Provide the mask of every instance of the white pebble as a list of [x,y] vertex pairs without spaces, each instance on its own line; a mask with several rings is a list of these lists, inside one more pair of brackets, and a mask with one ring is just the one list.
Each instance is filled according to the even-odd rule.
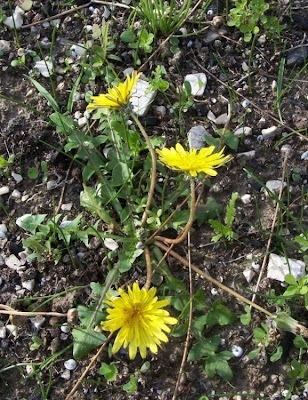
[[85,117],[81,117],[83,118],[79,118],[78,121],[78,125],[80,128],[86,125],[87,123],[87,118]]
[[244,61],[243,60],[242,67],[242,68],[244,72],[247,72],[249,68],[248,67],[247,63]]
[[70,359],[64,362],[64,366],[67,370],[72,371],[77,367],[77,363],[74,359]]
[[5,234],[3,235],[6,236],[8,231],[7,232],[7,228],[5,224],[0,224],[0,233],[1,233]]
[[0,188],[0,196],[5,194],[9,193],[9,187],[7,186],[3,186],[1,187]]
[[0,327],[0,339],[5,339],[6,337],[6,327]]
[[60,328],[63,333],[69,333],[71,329],[69,324],[65,323],[60,327],[62,328]]
[[249,283],[250,283],[255,275],[255,272],[250,269],[249,270],[248,268],[243,271],[243,274],[248,284]]
[[84,44],[80,43],[79,44],[71,46],[70,50],[71,56],[75,58],[83,56],[86,52],[86,49]]
[[[280,150],[283,155],[291,155],[293,151],[291,146],[287,144],[285,145],[283,145]],[[308,151],[307,154],[308,156]]]
[[21,198],[21,194],[20,191],[19,191],[16,189],[15,188],[11,194],[11,197],[14,199],[19,199]]
[[238,137],[248,136],[252,135],[252,128],[248,127],[242,127],[240,128],[239,128],[234,131],[234,135]]
[[17,326],[10,324],[8,325],[6,325],[7,330],[9,331],[12,336],[16,337],[17,335],[17,330],[18,332]]
[[35,329],[40,329],[43,324],[45,320],[46,319],[42,316],[39,315],[33,318],[30,318],[30,320]]
[[251,266],[257,273],[260,269],[260,264],[256,263],[257,262],[252,262]]
[[11,173],[13,174],[11,174],[14,180],[18,183],[20,183],[23,179],[23,177],[21,175],[14,172]]
[[7,258],[5,260],[5,264],[10,268],[17,271],[20,270],[21,264],[20,260],[13,254],[12,254]]
[[239,346],[237,345],[233,345],[231,349],[231,351],[235,357],[241,357],[243,353],[243,349]]
[[68,380],[70,379],[70,375],[71,375],[69,370],[67,369],[61,374],[61,378],[66,379],[64,380]]
[[228,119],[228,115],[229,114],[225,113],[221,115],[216,118],[215,123],[218,125],[225,125]]
[[216,288],[212,288],[211,290],[211,294],[214,296],[215,296],[219,293],[218,292]]
[[270,139],[275,136],[276,133],[278,128],[277,126],[271,126],[271,127],[264,129],[261,130],[262,135],[265,140]]
[[50,25],[55,26],[53,27],[59,28],[61,21],[61,19],[55,19],[50,21]]
[[256,155],[256,151],[254,150],[251,151],[240,153],[237,154],[237,158],[243,158],[250,159],[254,159]]
[[241,104],[243,108],[247,108],[249,106],[250,102],[248,100],[244,100]]
[[14,13],[13,11],[13,16],[7,17],[2,23],[12,29],[20,29],[23,23],[23,20],[24,10],[17,6],[15,9]]
[[242,204],[247,204],[251,203],[252,199],[252,195],[250,194],[243,194],[245,195],[241,196],[241,201],[244,203]]
[[32,279],[22,282],[22,287],[28,290],[28,291],[32,291],[35,285],[35,280],[33,279]]
[[301,156],[301,160],[307,160],[308,158],[308,151],[304,152]]
[[113,251],[119,248],[119,247],[118,243],[113,239],[111,238],[107,238],[104,240],[104,244],[106,248],[112,251]]
[[51,61],[50,61],[41,60],[36,62],[34,68],[38,70],[39,70],[40,74],[45,77],[49,77],[52,75],[53,71],[53,66]]

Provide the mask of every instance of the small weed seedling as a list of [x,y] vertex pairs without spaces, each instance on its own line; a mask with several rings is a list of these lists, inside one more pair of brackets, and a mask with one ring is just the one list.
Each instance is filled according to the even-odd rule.
[[235,239],[237,239],[238,235],[232,231],[232,226],[235,216],[236,209],[235,207],[235,203],[238,197],[238,193],[232,193],[229,203],[226,209],[225,225],[221,222],[216,220],[210,219],[209,222],[212,227],[218,234],[213,237],[211,241],[217,242],[221,239],[223,239],[225,246],[228,241]]

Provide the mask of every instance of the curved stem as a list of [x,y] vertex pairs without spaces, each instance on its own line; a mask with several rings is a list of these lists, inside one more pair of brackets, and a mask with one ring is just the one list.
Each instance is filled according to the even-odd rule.
[[190,230],[194,219],[196,206],[195,191],[195,187],[194,178],[190,176],[191,199],[190,211],[190,215],[186,225],[181,235],[179,236],[175,239],[166,238],[161,236],[156,236],[155,239],[158,240],[171,244],[177,244],[181,242],[187,237],[188,233]]
[[148,246],[145,246],[144,249],[145,258],[146,262],[146,267],[147,271],[146,282],[144,286],[144,289],[149,290],[151,284],[152,272],[151,260],[149,248]]
[[142,134],[146,142],[151,155],[152,165],[152,172],[149,192],[147,201],[146,205],[141,221],[141,227],[145,226],[148,214],[148,210],[149,210],[151,205],[155,187],[156,179],[156,157],[155,152],[148,136],[145,130],[140,122],[136,116],[131,112],[130,111],[130,115],[138,127]]

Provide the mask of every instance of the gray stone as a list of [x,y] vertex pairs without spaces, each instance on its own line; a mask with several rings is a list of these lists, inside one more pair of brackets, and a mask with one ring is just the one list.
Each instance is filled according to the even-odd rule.
[[21,194],[20,191],[19,191],[16,189],[15,188],[11,194],[11,197],[14,199],[19,199],[21,198]]
[[214,41],[220,37],[220,35],[225,35],[227,32],[225,28],[223,27],[222,27],[219,29],[218,30],[213,27],[210,27],[210,28],[205,36],[204,41],[207,45],[208,44]]
[[77,363],[74,359],[70,359],[64,362],[64,366],[67,370],[72,371],[77,367]]
[[[282,154],[282,155],[286,155],[290,156],[293,152],[293,150],[291,146],[287,144],[286,144],[282,146],[280,150]],[[307,154],[308,156],[308,151]]]
[[240,153],[237,154],[237,158],[254,159],[256,155],[256,151],[254,150],[251,151]]
[[71,46],[70,51],[71,54],[73,58],[76,58],[81,57],[85,55],[86,51],[85,45],[81,43],[74,45]]
[[276,135],[278,127],[276,126],[271,126],[271,127],[264,129],[261,130],[261,132],[263,136],[264,139],[267,140],[272,139]]
[[[280,189],[282,185],[282,181],[278,179],[276,180],[271,180],[266,182],[266,186],[270,191],[275,193],[279,193]],[[284,182],[283,185],[284,188],[288,185]],[[265,191],[265,194],[268,195],[267,191]]]
[[157,116],[161,117],[159,118],[164,118],[166,114],[166,107],[164,106],[154,106],[153,108]]
[[22,282],[22,287],[28,290],[28,291],[32,291],[35,285],[35,280],[33,279],[32,279]]
[[20,260],[13,254],[12,254],[7,258],[5,260],[5,264],[10,268],[16,271],[18,271],[20,270],[22,266]]
[[155,98],[157,91],[153,91],[149,82],[139,79],[133,89],[131,98],[130,99],[131,105],[132,103],[134,113],[141,117],[146,115],[149,109],[151,104]]
[[194,96],[201,96],[205,93],[204,92],[207,82],[207,78],[205,74],[203,73],[195,73],[193,74],[189,74],[185,76],[184,81],[189,82],[191,87],[191,94]]
[[18,183],[20,183],[23,179],[23,177],[21,175],[14,172],[11,173],[13,174],[11,174],[14,180]]
[[112,251],[113,251],[119,248],[119,247],[118,243],[113,239],[111,238],[107,238],[105,239],[104,240],[104,244],[106,248]]
[[87,119],[86,117],[82,117],[78,119],[78,125],[80,128],[86,125],[87,123]]
[[228,119],[228,115],[229,114],[225,113],[221,115],[216,118],[215,123],[215,124],[220,125],[225,125]]
[[3,52],[5,55],[5,53],[9,53],[10,49],[10,42],[6,40],[0,40],[0,52]]
[[269,255],[269,260],[267,268],[267,278],[274,279],[279,281],[284,282],[285,275],[291,273],[294,277],[297,280],[305,276],[305,263],[300,260],[291,259],[285,260],[287,259],[276,254],[273,253]]
[[188,137],[188,141],[190,149],[194,149],[199,150],[204,147],[205,143],[205,138],[204,140],[205,135],[209,135],[211,136],[209,132],[207,132],[205,128],[201,125],[196,125],[198,126],[193,126],[189,131],[187,135]]
[[24,11],[20,7],[16,6],[12,16],[7,17],[2,23],[12,29],[20,29],[23,23],[23,19]]
[[39,315],[33,318],[30,318],[30,320],[33,326],[36,330],[39,330],[45,321],[45,318],[42,316]]
[[53,71],[53,66],[51,61],[50,61],[41,60],[36,62],[34,68],[38,70],[41,74],[41,75],[45,77],[49,77],[52,75]]
[[0,224],[0,234],[3,234],[3,237],[1,238],[5,238],[7,235],[7,228],[5,224]]
[[242,127],[237,129],[232,133],[237,137],[249,136],[252,135],[252,128],[248,127]]
[[248,268],[243,271],[243,274],[248,284],[249,283],[250,283],[255,275],[255,272]]

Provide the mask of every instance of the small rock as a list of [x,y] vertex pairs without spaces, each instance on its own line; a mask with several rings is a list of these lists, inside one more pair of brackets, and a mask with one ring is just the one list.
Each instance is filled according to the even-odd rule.
[[146,81],[139,79],[134,87],[130,101],[133,107],[134,113],[141,117],[145,116],[149,109],[151,104],[156,96],[157,91],[153,91],[150,84]]
[[188,141],[190,149],[194,149],[199,150],[204,147],[205,143],[205,138],[204,140],[205,135],[209,135],[211,136],[209,132],[207,132],[205,128],[201,125],[197,125],[197,126],[192,127],[189,131],[187,135],[188,137]]
[[5,339],[6,337],[6,327],[2,326],[1,328],[0,326],[0,339]]
[[242,204],[247,204],[251,203],[252,199],[252,195],[250,194],[243,194],[245,195],[241,196],[241,201],[244,203]]
[[70,359],[64,362],[64,366],[67,370],[72,371],[77,368],[77,363],[74,359]]
[[69,370],[67,368],[61,375],[62,378],[66,380],[69,380],[70,379],[70,375],[71,375]]
[[66,221],[62,221],[59,226],[63,229],[70,225],[72,222],[71,220],[64,220]]
[[49,180],[50,181],[47,181],[46,186],[47,190],[50,190],[48,191],[56,189],[58,187],[58,183],[54,180]]
[[215,123],[216,121],[216,117],[212,111],[210,110],[207,115],[207,117],[210,121]]
[[[5,238],[7,235],[7,228],[5,224],[0,224],[0,236],[1,238]],[[2,235],[4,236],[1,236]]]
[[67,315],[67,320],[69,324],[73,324],[73,325],[77,323],[78,319],[78,313],[76,308],[72,308],[68,310]]
[[[290,156],[293,152],[293,150],[291,146],[287,144],[286,144],[282,146],[280,150],[282,154],[282,155],[286,155]],[[307,154],[308,156],[308,151]]]
[[2,23],[12,29],[20,29],[23,23],[23,19],[24,11],[20,7],[16,6],[14,13],[13,11],[13,16],[7,17]]
[[81,57],[85,55],[86,51],[85,45],[80,43],[79,44],[71,46],[70,51],[73,58]]
[[[282,181],[278,179],[279,180],[271,180],[266,182],[266,186],[270,191],[275,193],[279,193],[280,189],[282,185]],[[283,185],[284,188],[288,185],[284,182]],[[267,191],[265,191],[265,193],[267,196],[269,195]]]
[[100,239],[96,237],[94,237],[90,239],[88,248],[92,250],[93,249],[98,249],[100,247],[101,243]]
[[215,123],[215,124],[220,125],[225,125],[228,119],[228,115],[229,114],[225,113],[221,115],[216,118]]
[[246,62],[244,61],[243,60],[242,67],[243,71],[246,72],[247,72],[249,68]]
[[80,128],[86,125],[87,123],[87,118],[85,117],[80,117],[82,118],[78,119],[78,125]]
[[20,260],[13,254],[12,254],[7,258],[5,260],[5,264],[10,268],[14,270],[19,271],[22,266]]
[[207,78],[205,74],[203,73],[196,73],[194,74],[189,74],[185,76],[184,81],[189,82],[191,87],[191,92],[192,96],[201,96],[205,93],[204,92],[207,82]]
[[69,333],[71,329],[69,324],[68,323],[64,323],[60,328],[63,333]]
[[301,156],[301,160],[308,160],[308,151],[305,151]]
[[248,127],[242,127],[237,129],[233,132],[236,137],[240,137],[253,135],[252,134],[252,128]]
[[10,51],[10,42],[6,40],[2,40],[1,38],[0,43],[0,52],[1,52],[5,54],[5,53],[9,53]]
[[0,196],[4,195],[8,193],[9,193],[9,187],[7,186],[4,186],[0,187]]
[[106,248],[113,251],[119,248],[119,247],[118,243],[113,239],[111,238],[108,238],[104,239],[104,244]]
[[7,330],[9,331],[12,336],[16,337],[17,335],[18,330],[17,326],[11,324],[7,324],[9,325],[6,325]]
[[250,269],[249,270],[248,268],[244,270],[243,273],[244,276],[247,282],[250,283],[255,275],[255,272]]
[[238,345],[234,345],[231,347],[231,351],[235,357],[241,357],[243,353],[243,349],[239,346]]
[[259,264],[256,262],[252,262],[251,265],[251,266],[257,273],[260,269],[260,264]]
[[273,253],[269,255],[269,260],[267,268],[267,278],[274,279],[279,281],[284,282],[285,275],[291,273],[294,277],[297,280],[305,276],[305,263],[300,260],[290,259],[289,257],[288,262],[285,258]]
[[61,205],[61,210],[66,211],[70,211],[72,209],[73,203],[71,202],[69,203],[65,203]]
[[104,5],[104,10],[102,14],[102,17],[106,19],[108,19],[111,13],[109,9],[105,6]]
[[13,174],[11,174],[13,178],[16,182],[16,183],[20,183],[23,179],[23,177],[21,175],[14,172],[11,173]]
[[50,21],[50,25],[55,26],[53,27],[59,28],[61,21],[61,19],[54,19]]
[[223,27],[217,30],[215,27],[210,27],[207,32],[203,41],[204,41],[205,44],[208,44],[214,41],[220,37],[221,35],[225,35],[227,32],[227,30]]
[[153,109],[157,116],[161,118],[164,118],[166,115],[166,107],[164,106],[154,106]]
[[16,189],[15,188],[11,194],[11,198],[15,199],[19,199],[21,198],[21,194],[20,191],[19,191]]
[[32,291],[35,285],[35,280],[33,279],[29,279],[31,280],[27,280],[23,282],[22,283],[22,287],[28,290],[28,291]]
[[51,61],[50,61],[41,60],[36,62],[34,68],[38,69],[42,76],[46,77],[50,77],[52,75],[53,71],[53,66]]
[[45,318],[42,316],[39,315],[33,318],[30,318],[30,320],[32,324],[36,330],[39,330],[45,321]]
[[243,100],[241,104],[243,108],[247,108],[249,106],[250,102],[247,100]]
[[49,350],[50,348],[51,354],[55,354],[59,349],[60,345],[60,341],[59,337],[54,337],[50,343]]
[[237,154],[237,158],[254,159],[256,156],[256,152],[257,151],[253,150],[251,151],[240,153]]
[[271,126],[271,127],[264,129],[261,130],[262,135],[265,140],[268,140],[274,137],[275,137],[278,127],[276,126]]
[[287,60],[286,62],[287,66],[297,65],[301,65],[302,64],[307,60],[308,56],[308,45],[304,45],[299,47],[293,48],[288,51],[287,52]]

